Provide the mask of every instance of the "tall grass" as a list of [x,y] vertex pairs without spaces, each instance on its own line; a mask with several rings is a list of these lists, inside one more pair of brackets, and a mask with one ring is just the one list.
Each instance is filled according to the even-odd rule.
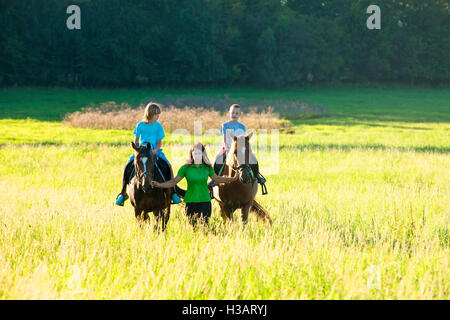
[[[109,102],[94,106],[88,107],[81,111],[77,111],[66,116],[64,120],[65,124],[78,128],[111,129],[133,129],[139,121],[143,119],[145,106],[142,105],[137,108],[133,108],[125,103],[119,105],[113,102]],[[163,108],[159,121],[167,132],[171,132],[179,129],[183,129],[193,132],[195,121],[201,121],[201,126],[202,132],[213,129],[220,129],[221,124],[230,120],[228,113],[221,112],[214,109],[206,109],[202,107],[195,108],[186,106],[182,108],[177,108],[173,105]],[[289,121],[281,121],[278,114],[274,113],[272,107],[265,110],[258,111],[254,109],[244,113],[240,119],[248,128],[255,129],[272,129],[289,126]]]
[[[172,206],[172,213],[166,234],[154,233],[151,223],[142,230],[136,222],[129,201],[123,208],[113,205],[120,188],[122,167],[132,151],[129,146],[132,136],[130,130],[75,128],[58,123],[33,120],[0,120],[0,192],[3,196],[0,212],[0,299],[307,299],[450,299],[449,258],[450,254],[449,209],[450,154],[447,92],[430,90],[406,91],[365,91],[355,94],[347,90],[298,90],[292,91],[245,92],[248,99],[306,96],[317,102],[325,102],[332,112],[329,117],[293,121],[293,134],[280,134],[279,172],[267,176],[269,195],[263,196],[258,192],[257,199],[271,214],[273,225],[268,228],[251,215],[248,225],[243,229],[236,212],[234,224],[225,225],[220,217],[217,204],[213,203],[213,213],[210,226],[195,233],[189,225],[181,205]],[[169,134],[163,141],[163,147],[175,170],[183,163],[187,151]],[[90,92],[84,101],[105,101],[103,92]],[[27,108],[8,103],[9,108],[26,115]],[[52,102],[56,105],[68,97],[67,90]],[[124,91],[109,91],[108,95],[127,95]],[[174,155],[179,148],[182,156]],[[262,161],[263,175],[266,163]]]
[[[8,196],[0,210],[0,298],[5,299],[113,299],[117,298],[146,299],[440,299],[449,298],[448,257],[450,253],[448,234],[448,169],[448,155],[409,151],[403,152],[375,150],[282,151],[280,173],[268,177],[269,195],[256,197],[270,213],[274,222],[270,229],[251,216],[246,229],[241,227],[238,212],[234,224],[224,226],[215,203],[209,228],[194,232],[183,213],[183,205],[174,206],[166,234],[156,234],[150,224],[142,231],[137,225],[129,202],[122,209],[112,204],[120,187],[121,166],[129,154],[128,147],[92,146],[23,146],[0,148],[1,173],[0,192]],[[177,169],[183,160],[174,158],[173,165]]]

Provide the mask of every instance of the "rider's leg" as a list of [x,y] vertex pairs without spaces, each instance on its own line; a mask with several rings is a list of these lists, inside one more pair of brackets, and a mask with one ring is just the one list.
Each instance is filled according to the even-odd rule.
[[[222,175],[222,172],[220,171],[223,171],[222,167],[223,167],[225,163],[226,155],[225,148],[222,148],[218,153],[215,158],[213,166],[214,172],[218,175]],[[209,186],[211,187],[215,185],[214,181],[211,180],[208,185]]]
[[217,154],[215,158],[213,166],[214,170],[217,175],[221,175],[220,171],[225,162],[226,157],[226,153],[224,148],[222,148]]
[[[123,171],[122,184],[122,189],[116,199],[116,204],[120,206],[123,206],[125,201],[129,198],[126,192],[126,188],[130,180],[130,176],[134,168],[134,164],[132,159],[130,157],[130,159],[125,166]],[[134,158],[133,155],[132,158]]]
[[[157,154],[157,156],[165,161],[169,168],[170,174],[170,180],[174,178],[173,169],[170,163],[161,150],[162,149],[160,149]],[[181,202],[181,200],[177,194],[176,189],[177,188],[173,187],[173,192],[171,198],[174,204],[182,203]]]
[[259,168],[259,164],[258,163],[250,165],[254,174],[256,179],[257,179],[258,183],[262,185],[266,182],[266,179],[260,175]]
[[128,162],[124,168],[122,180],[122,189],[121,194],[124,196],[126,196],[126,188],[128,184],[130,181],[130,177],[132,172],[134,168],[134,163],[132,162]]
[[[181,200],[177,194],[177,189],[176,191],[175,185],[173,188],[173,192],[171,198],[175,205],[176,204],[181,203]],[[174,177],[172,166],[168,163],[170,171],[170,179],[172,180]]]
[[266,184],[265,186],[266,180],[260,173],[259,170],[259,166],[260,165],[256,164],[256,168],[255,169],[252,168],[253,171],[254,169],[254,173],[255,177],[257,181],[261,186],[261,190],[263,195],[264,195],[268,194]]

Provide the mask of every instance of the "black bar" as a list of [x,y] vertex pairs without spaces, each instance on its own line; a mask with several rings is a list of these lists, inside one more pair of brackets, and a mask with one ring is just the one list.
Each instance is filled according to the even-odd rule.
[[369,301],[365,300],[339,301],[274,300],[161,300],[139,301],[83,301],[79,300],[75,301],[62,300],[54,301],[17,301],[0,301],[1,312],[5,315],[12,314],[16,318],[28,314],[34,317],[41,316],[46,319],[50,317],[63,318],[70,316],[82,320],[93,317],[101,319],[112,317],[116,318],[131,319],[139,313],[143,314],[145,319],[268,319],[313,319],[324,318],[335,319],[339,317],[363,319],[376,317],[382,320],[387,317],[398,316],[404,319],[408,316],[412,316],[416,318],[422,314],[426,320],[438,314],[445,314],[449,306],[448,301]]

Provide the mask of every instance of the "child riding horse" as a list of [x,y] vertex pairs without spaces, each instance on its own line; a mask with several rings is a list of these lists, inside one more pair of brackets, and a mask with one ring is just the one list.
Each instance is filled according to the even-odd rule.
[[139,222],[146,221],[149,217],[148,213],[152,211],[156,219],[155,229],[159,229],[159,223],[161,220],[161,230],[165,230],[170,216],[171,196],[171,189],[164,190],[152,188],[152,182],[157,181],[164,182],[164,175],[169,174],[169,168],[159,170],[157,163],[157,157],[152,151],[150,143],[139,146],[132,142],[132,146],[136,153],[133,162],[135,170],[135,174],[129,185],[127,185],[131,203],[135,209],[135,217]]
[[224,220],[231,220],[236,209],[241,209],[242,220],[244,224],[247,222],[249,211],[256,213],[258,217],[263,219],[271,223],[269,213],[258,203],[254,199],[257,192],[257,181],[255,173],[258,164],[255,155],[252,153],[249,141],[252,136],[251,132],[248,136],[242,135],[236,137],[231,134],[233,141],[229,152],[227,156],[223,171],[224,176],[238,175],[239,179],[228,184],[212,187],[214,197],[218,202],[221,208],[221,215]]
[[[155,103],[151,102],[147,104],[144,113],[144,117],[142,121],[137,124],[134,130],[135,140],[135,145],[141,146],[146,143],[149,143],[152,148],[151,152],[158,158],[164,160],[169,168],[169,172],[168,177],[163,177],[167,180],[171,179],[173,175],[172,167],[162,151],[161,146],[161,141],[165,136],[164,130],[161,124],[157,121],[161,112],[161,107]],[[133,166],[135,154],[133,154],[129,159],[123,171],[122,188],[116,199],[116,205],[123,206],[128,196],[126,190],[127,185],[130,181],[134,169]],[[172,201],[176,204],[182,202],[174,191],[172,194]]]
[[[223,123],[222,127],[220,132],[223,138],[223,144],[222,148],[218,153],[215,158],[214,165],[214,170],[219,176],[222,175],[226,157],[230,149],[232,144],[232,140],[231,136],[238,136],[246,133],[246,129],[244,125],[238,121],[241,114],[241,109],[238,104],[234,104],[230,106],[229,112],[230,116],[230,121]],[[263,188],[265,188],[265,178],[260,175],[257,163],[253,170],[258,183],[260,183]],[[210,183],[210,188],[215,184]],[[263,194],[265,194],[265,189],[263,189]]]

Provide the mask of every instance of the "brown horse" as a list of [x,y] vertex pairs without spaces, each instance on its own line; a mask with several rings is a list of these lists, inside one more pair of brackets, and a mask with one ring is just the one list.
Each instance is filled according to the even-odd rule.
[[148,212],[153,212],[156,219],[155,229],[158,229],[161,220],[161,230],[165,231],[170,215],[170,209],[172,189],[168,189],[152,188],[152,180],[160,182],[164,181],[160,171],[155,169],[156,161],[156,157],[151,151],[151,147],[148,143],[140,147],[133,143],[132,146],[136,152],[134,160],[135,175],[128,185],[127,188],[131,203],[135,209],[135,216],[139,223],[144,222],[149,218]]
[[231,136],[233,139],[233,143],[228,153],[223,170],[223,175],[230,177],[238,173],[239,179],[233,182],[212,187],[214,197],[218,202],[221,208],[221,215],[224,220],[232,220],[235,209],[241,209],[242,222],[246,225],[249,212],[254,212],[259,218],[272,223],[268,212],[258,203],[254,199],[258,189],[258,185],[255,174],[257,171],[258,164],[255,155],[252,153],[249,141],[252,136],[252,132],[249,135]]

